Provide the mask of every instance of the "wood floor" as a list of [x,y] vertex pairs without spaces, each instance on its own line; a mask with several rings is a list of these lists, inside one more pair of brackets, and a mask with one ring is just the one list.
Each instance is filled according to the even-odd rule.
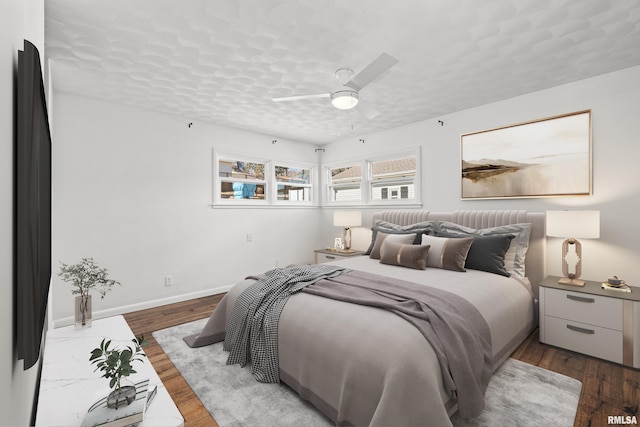
[[152,332],[180,324],[189,322],[209,316],[223,295],[216,295],[187,301],[146,310],[138,311],[123,315],[136,336],[143,334],[147,343],[144,348],[146,354],[185,420],[185,427],[218,427],[216,422],[202,404],[154,338]]
[[[635,416],[640,421],[638,410],[640,402],[640,371],[545,345],[539,343],[537,329],[519,347],[510,357],[578,379],[582,382],[582,390],[574,427],[596,427],[609,425],[607,416]],[[145,348],[146,353],[185,420],[185,427],[218,426],[152,336],[151,332],[209,316],[223,295],[217,295],[130,313],[124,316],[136,336],[143,333],[149,344]]]

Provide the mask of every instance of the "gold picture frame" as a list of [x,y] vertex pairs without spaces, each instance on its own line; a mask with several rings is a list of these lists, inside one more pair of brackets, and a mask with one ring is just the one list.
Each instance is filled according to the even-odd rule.
[[461,199],[521,198],[565,196],[574,195],[592,195],[591,109],[577,112],[461,135]]

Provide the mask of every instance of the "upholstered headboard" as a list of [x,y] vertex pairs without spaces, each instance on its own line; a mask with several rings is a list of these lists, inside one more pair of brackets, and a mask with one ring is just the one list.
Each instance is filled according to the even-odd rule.
[[526,256],[525,263],[526,274],[530,281],[535,297],[538,298],[538,285],[546,276],[545,212],[529,212],[522,210],[463,210],[447,212],[435,212],[424,210],[390,210],[378,212],[373,215],[373,222],[379,219],[401,225],[407,225],[423,221],[448,221],[476,229],[521,223],[532,223],[529,246]]

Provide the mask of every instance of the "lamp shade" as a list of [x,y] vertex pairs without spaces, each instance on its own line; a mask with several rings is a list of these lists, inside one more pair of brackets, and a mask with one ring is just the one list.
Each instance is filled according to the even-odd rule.
[[600,211],[546,211],[546,234],[551,237],[574,238],[593,238],[595,239],[600,237]]
[[361,212],[357,211],[335,211],[334,213],[333,222],[334,226],[351,227],[360,226],[362,222]]

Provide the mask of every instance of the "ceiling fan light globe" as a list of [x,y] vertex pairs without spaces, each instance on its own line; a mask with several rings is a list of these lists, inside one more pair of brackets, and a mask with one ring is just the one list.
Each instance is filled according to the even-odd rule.
[[359,100],[359,96],[358,92],[351,89],[345,89],[343,90],[339,90],[331,94],[331,102],[334,107],[338,109],[345,110],[352,109],[357,105]]

